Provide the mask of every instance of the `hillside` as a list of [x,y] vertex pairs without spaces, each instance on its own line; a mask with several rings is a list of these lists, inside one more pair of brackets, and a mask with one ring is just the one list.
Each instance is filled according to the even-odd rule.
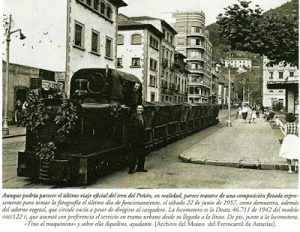
[[[212,42],[213,50],[213,61],[216,63],[220,63],[220,59],[222,59],[226,58],[226,54],[228,50],[226,44],[219,35],[218,30],[218,26],[216,23],[212,23],[214,24],[211,24],[206,27],[210,32],[210,41]],[[264,14],[276,13],[288,15],[291,14],[299,13],[298,10],[298,0],[292,0],[276,8],[265,12]],[[248,57],[253,59],[253,65],[257,65],[258,60],[251,53],[247,53],[240,51],[233,51],[233,56],[236,57]]]

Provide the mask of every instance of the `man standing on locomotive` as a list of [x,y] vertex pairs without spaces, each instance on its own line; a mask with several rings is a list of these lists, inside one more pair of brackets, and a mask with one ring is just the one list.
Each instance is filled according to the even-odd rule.
[[[142,105],[137,105],[136,110],[136,112],[131,115],[129,122],[129,148],[128,163],[129,169],[128,174],[132,174],[135,172],[146,172],[148,171],[144,168],[145,160],[145,122],[144,118],[142,114],[144,109]],[[135,170],[135,168],[137,164],[137,168]]]

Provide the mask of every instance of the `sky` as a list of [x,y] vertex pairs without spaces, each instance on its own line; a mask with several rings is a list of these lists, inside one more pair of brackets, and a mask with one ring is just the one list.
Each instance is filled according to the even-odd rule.
[[[120,8],[120,12],[128,16],[140,16],[144,15],[163,19],[169,23],[174,23],[176,18],[172,17],[172,12],[183,10],[201,10],[205,13],[206,19],[206,25],[216,22],[216,18],[219,13],[224,13],[224,8],[238,2],[238,0],[123,0],[129,6]],[[257,3],[264,11],[275,8],[289,1],[290,0],[252,0],[252,4],[253,8]]]

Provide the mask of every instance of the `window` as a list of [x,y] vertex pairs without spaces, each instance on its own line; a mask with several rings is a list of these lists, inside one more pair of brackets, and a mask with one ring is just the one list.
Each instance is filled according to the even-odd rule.
[[155,93],[153,92],[151,92],[151,102],[154,102],[155,100]]
[[100,33],[94,30],[92,30],[92,36],[91,51],[98,54],[100,53]]
[[105,9],[106,7],[104,2],[101,2],[101,4],[100,13],[104,15],[105,13]]
[[294,77],[294,72],[290,72],[290,76],[289,74],[290,77]]
[[30,89],[37,89],[41,87],[40,84],[41,86],[41,79],[37,78],[30,78]]
[[124,43],[124,35],[120,34],[118,34],[117,39],[117,44],[119,45],[123,45]]
[[199,52],[193,51],[191,53],[191,57],[194,58],[201,58],[201,54]]
[[159,47],[159,43],[157,39],[152,36],[150,36],[150,45],[149,43],[150,46],[155,48],[156,49],[160,48]]
[[107,58],[111,58],[113,57],[112,52],[112,43],[113,45],[112,40],[111,38],[106,38],[106,51],[105,55]]
[[74,45],[81,48],[84,48],[84,25],[78,22],[75,22],[75,36]]
[[150,69],[156,71],[157,69],[157,61],[151,58],[150,59]]
[[283,72],[279,72],[279,79],[283,79]]
[[99,11],[100,1],[101,0],[94,0],[93,8],[97,11]]
[[273,72],[269,72],[269,79],[273,79]]
[[191,45],[201,45],[201,40],[199,39],[191,39]]
[[112,10],[110,6],[107,6],[107,9],[106,14],[107,18],[111,19],[112,17]]
[[149,86],[152,87],[156,87],[156,76],[152,75],[150,75],[150,81]]
[[201,33],[201,28],[199,27],[193,27],[195,26],[191,27],[191,32],[194,33]]
[[117,58],[117,67],[123,67],[123,63],[122,58]]
[[132,66],[130,67],[140,67],[140,58],[132,58]]
[[170,39],[170,43],[173,44],[173,36],[171,34]]
[[269,92],[273,92],[273,90],[269,90]]
[[92,0],[86,0],[86,4],[91,7],[92,3]]
[[131,44],[141,44],[142,42],[141,35],[139,34],[133,34],[131,38]]

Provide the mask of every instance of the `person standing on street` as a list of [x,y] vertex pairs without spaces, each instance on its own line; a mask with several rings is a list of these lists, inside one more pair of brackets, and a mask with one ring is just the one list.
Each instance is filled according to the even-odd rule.
[[294,161],[295,165],[295,172],[299,171],[298,170],[298,162],[300,154],[299,144],[298,123],[295,122],[296,118],[293,113],[290,113],[286,115],[286,119],[287,123],[284,125],[280,120],[280,127],[282,131],[285,136],[283,140],[279,155],[281,157],[287,159],[288,167],[288,173],[291,174],[292,172],[292,161]]
[[136,112],[131,115],[129,122],[129,147],[128,164],[129,169],[128,174],[132,174],[135,172],[146,172],[148,171],[144,168],[145,160],[145,120],[142,114],[144,109],[142,105],[137,105],[136,110]]
[[252,117],[252,112],[253,112],[251,108],[252,107],[248,107],[247,118],[248,116],[248,123],[251,123]]
[[248,112],[248,108],[246,104],[244,104],[242,108],[242,117],[244,121],[245,123],[246,121]]
[[257,112],[255,108],[253,108],[252,111],[252,122],[255,123],[257,123],[255,121],[257,117]]

